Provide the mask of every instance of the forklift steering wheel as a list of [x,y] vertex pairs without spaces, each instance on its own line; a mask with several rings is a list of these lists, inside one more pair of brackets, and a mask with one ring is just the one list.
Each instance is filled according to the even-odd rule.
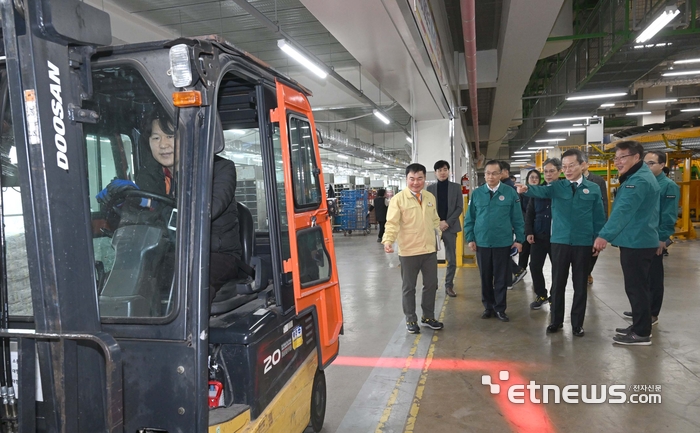
[[132,197],[136,198],[153,199],[167,206],[174,208],[177,206],[176,201],[172,198],[162,195],[134,188],[135,189],[128,189],[121,191],[115,193],[105,205],[107,212],[113,212],[121,218],[121,210],[117,205],[117,203]]

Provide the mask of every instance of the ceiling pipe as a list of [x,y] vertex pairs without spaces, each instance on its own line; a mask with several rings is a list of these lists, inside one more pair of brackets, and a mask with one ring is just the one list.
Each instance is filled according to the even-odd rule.
[[[246,0],[231,0],[255,18],[266,27],[273,32],[280,35],[285,39],[293,44],[295,48],[302,52],[306,56],[322,67],[331,76],[352,92],[354,96],[370,105],[375,109],[383,111],[381,107],[359,89],[339,74],[331,67],[328,66],[313,54],[307,50],[292,37],[281,28],[279,24],[271,20]],[[412,134],[401,124],[397,121],[392,119],[395,126],[404,132],[407,136],[412,137]]]
[[404,167],[411,163],[411,159],[388,155],[381,149],[370,143],[364,142],[356,138],[351,138],[342,132],[323,128],[316,128],[323,141],[322,148],[346,154],[350,154],[358,158],[374,158],[375,161],[396,166],[400,168]]
[[479,158],[480,152],[477,95],[477,75],[476,52],[475,10],[475,0],[461,0],[461,14],[464,44],[465,50],[465,58],[469,92],[470,104],[473,126],[473,134],[475,141],[476,157]]

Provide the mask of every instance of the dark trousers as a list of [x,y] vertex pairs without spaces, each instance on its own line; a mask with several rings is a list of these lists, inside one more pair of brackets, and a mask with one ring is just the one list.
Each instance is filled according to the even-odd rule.
[[399,256],[401,266],[402,286],[402,301],[403,309],[407,322],[417,322],[416,307],[416,288],[418,273],[422,273],[423,285],[421,301],[422,315],[425,318],[434,319],[435,300],[438,283],[437,260],[437,255],[435,251],[433,253],[411,256]]
[[587,274],[591,275],[597,261],[598,257],[599,256],[595,256],[591,258],[591,264],[590,262],[589,273]]
[[525,240],[522,245],[522,250],[519,255],[518,262],[518,270],[522,270],[527,269],[529,260],[531,256],[531,245]]
[[381,240],[383,237],[385,230],[385,225],[386,221],[377,221],[379,228],[378,234],[378,238]]
[[632,309],[633,319],[632,329],[635,334],[644,337],[649,336],[651,332],[651,316],[649,280],[649,275],[652,261],[657,248],[643,248],[639,249],[633,248],[620,247],[620,261],[624,279],[625,291],[629,300]]
[[477,246],[476,256],[481,278],[482,298],[482,303],[485,309],[495,310],[497,312],[505,312],[506,308],[506,297],[508,280],[512,277],[510,268],[511,264],[510,253],[511,247],[489,248]]
[[663,300],[664,292],[664,277],[663,254],[659,255],[654,254],[652,259],[649,273],[650,289],[650,293],[651,299],[650,304],[651,316],[658,317],[659,315]]
[[210,286],[209,292],[210,298],[210,305],[213,300],[218,290],[227,282],[237,278],[238,272],[237,259],[233,256],[227,254],[217,253],[211,253],[210,258],[209,280]]
[[457,233],[442,232],[442,238],[445,248],[445,259],[447,263],[447,267],[445,277],[445,287],[453,288],[454,284],[453,280],[456,272],[456,249]]
[[545,278],[543,273],[543,269],[546,258],[549,254],[550,264],[552,260],[550,238],[542,238],[535,236],[535,243],[530,245],[530,271],[533,283],[533,290],[537,296],[547,298],[547,290],[545,284]]
[[569,268],[571,268],[574,293],[573,302],[571,308],[571,328],[583,327],[587,298],[587,278],[590,267],[590,260],[592,256],[592,246],[574,246],[555,243],[551,243],[552,277],[553,282],[551,295],[552,299],[551,320],[551,325],[560,325],[564,322],[565,299],[565,291],[569,274]]

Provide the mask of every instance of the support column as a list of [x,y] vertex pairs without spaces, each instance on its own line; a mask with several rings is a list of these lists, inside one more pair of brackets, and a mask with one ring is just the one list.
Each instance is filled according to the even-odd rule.
[[641,105],[641,111],[651,111],[651,114],[647,115],[639,116],[638,122],[638,126],[665,122],[666,109],[666,104],[650,104],[646,101],[651,100],[666,99],[666,87],[652,87],[648,88],[643,88],[638,94],[643,101]]
[[415,122],[415,133],[414,137],[415,155],[414,162],[425,165],[427,169],[427,180],[435,180],[433,167],[436,161],[441,160],[447,160],[452,168],[454,165],[454,142],[453,121],[440,119],[442,120],[428,120]]

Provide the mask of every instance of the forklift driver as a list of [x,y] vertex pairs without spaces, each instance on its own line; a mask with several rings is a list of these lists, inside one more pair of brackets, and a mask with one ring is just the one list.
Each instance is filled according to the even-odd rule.
[[[209,278],[210,286],[209,297],[210,305],[218,290],[227,282],[237,278],[242,252],[239,230],[238,213],[235,195],[237,180],[236,168],[233,162],[215,155],[212,190],[211,213],[210,265]],[[157,110],[144,123],[141,136],[142,148],[150,151],[142,150],[140,167],[135,177],[136,182],[124,179],[115,179],[97,195],[98,201],[103,204],[109,203],[114,195],[129,189],[139,189],[175,199],[177,195],[177,177],[176,173],[179,153],[177,136],[173,122],[164,112]],[[148,146],[144,146],[147,139]]]

